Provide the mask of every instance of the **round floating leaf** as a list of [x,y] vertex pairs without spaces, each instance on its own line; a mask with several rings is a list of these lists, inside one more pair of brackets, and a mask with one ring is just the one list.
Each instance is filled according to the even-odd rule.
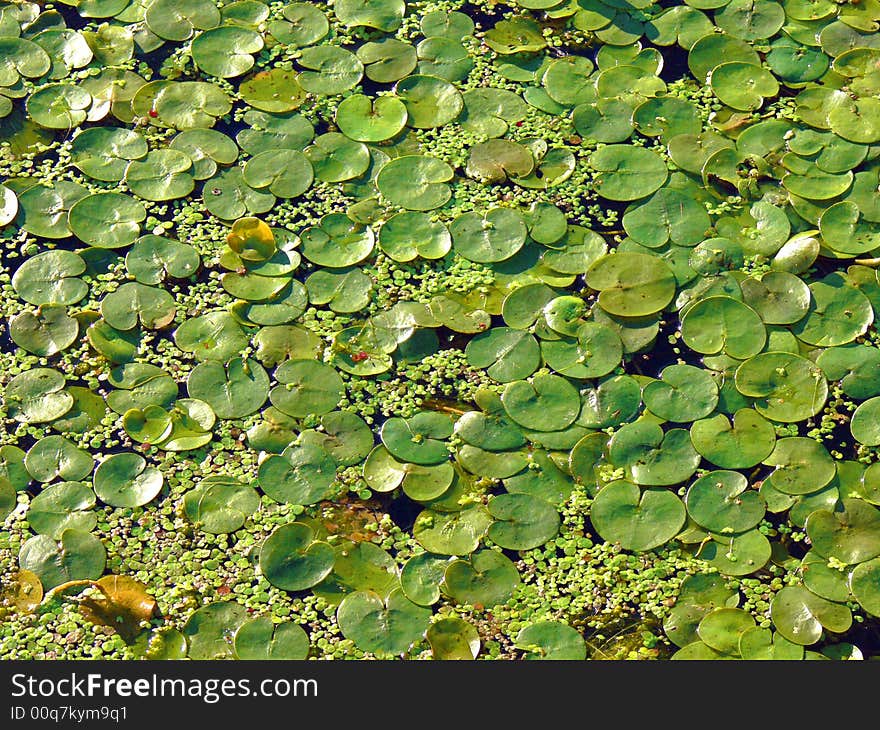
[[42,252],[25,260],[16,270],[12,280],[12,285],[19,297],[30,303],[38,306],[51,304],[66,305],[73,304],[85,297],[88,292],[88,285],[77,277],[86,271],[86,264],[80,256],[72,252],[58,249]]
[[132,243],[140,234],[140,224],[146,217],[146,210],[140,202],[122,193],[106,192],[86,196],[72,206],[68,215],[68,220],[72,233],[85,243],[101,248],[118,248]]
[[180,130],[212,127],[216,121],[231,110],[232,102],[229,96],[215,84],[198,81],[183,81],[174,83],[161,89],[155,99],[155,110],[162,121],[168,125]]
[[776,442],[776,435],[772,425],[752,408],[740,408],[733,416],[732,424],[726,415],[721,414],[695,422],[691,428],[691,439],[694,446],[701,455],[713,464],[724,469],[751,468],[766,459],[773,450]]
[[320,415],[331,411],[336,407],[344,392],[342,380],[332,366],[312,360],[301,359],[284,361],[276,370],[275,377],[280,384],[270,391],[270,399],[273,405],[283,412],[295,417],[304,417],[310,414]]
[[867,446],[873,446],[880,445],[880,397],[875,397],[861,403],[854,412],[850,421],[850,427],[852,435],[858,442]]
[[504,494],[493,497],[488,504],[489,513],[497,520],[490,526],[487,534],[490,539],[502,548],[514,550],[529,550],[544,544],[557,535],[560,523],[559,515],[552,505],[539,498],[526,494]]
[[755,409],[769,419],[788,423],[803,420],[817,414],[824,406],[828,393],[828,384],[820,368],[810,361],[796,354],[783,352],[767,352],[752,357],[737,368],[735,376],[736,389],[742,394],[756,399]]
[[458,617],[447,617],[437,621],[428,628],[426,636],[431,647],[434,660],[474,660],[478,654],[480,647],[480,641],[478,633],[474,626]]
[[722,351],[733,358],[746,359],[758,354],[764,347],[766,340],[766,332],[759,314],[742,302],[727,296],[711,296],[702,299],[688,309],[682,320],[681,327],[682,338],[691,349],[704,354],[716,354]]
[[49,129],[72,130],[86,120],[88,107],[92,104],[92,98],[89,93],[80,87],[63,84],[50,84],[41,87],[27,98],[26,107],[29,117],[38,124]]
[[646,197],[660,188],[666,181],[668,174],[666,166],[661,157],[650,150],[641,148],[615,144],[602,147],[590,156],[587,164],[598,173],[594,180],[596,192],[604,198],[615,201],[628,201]]
[[776,629],[786,639],[798,645],[806,646],[816,643],[821,637],[824,629],[840,634],[850,628],[852,622],[851,611],[845,606],[833,603],[815,595],[802,586],[793,585],[785,587],[776,594],[771,602],[770,615]]
[[[27,518],[29,526],[39,534],[46,535],[57,541],[66,529],[74,529],[81,532],[87,533],[94,529],[97,523],[97,516],[91,510],[95,505],[95,494],[88,486],[80,482],[68,481],[49,486],[33,499],[28,507]],[[15,505],[14,490],[12,504]]]
[[594,263],[586,273],[585,279],[588,286],[599,291],[599,306],[610,314],[628,317],[643,316],[660,311],[671,301],[676,289],[676,282],[673,273],[661,259],[643,253],[627,252],[604,255]]
[[535,660],[568,660],[577,661],[586,659],[586,646],[583,638],[578,631],[563,622],[547,620],[531,624],[521,629],[515,639],[515,646],[526,653],[524,658]]
[[378,40],[366,42],[357,49],[357,57],[364,65],[367,78],[377,83],[392,83],[409,75],[416,67],[418,62],[416,49],[410,44],[392,37],[386,37]]
[[841,502],[841,507],[833,511],[824,509],[814,511],[807,518],[805,526],[815,552],[827,558],[833,558],[848,565],[864,562],[880,555],[880,511],[861,499],[843,498]]
[[[6,477],[0,477],[0,521],[5,520],[8,515],[13,512],[17,505],[16,490]],[[85,529],[86,531],[93,528],[94,524]],[[28,511],[30,512],[32,508],[32,504]]]
[[144,505],[153,500],[161,491],[164,481],[162,473],[156,468],[147,466],[147,462],[140,455],[132,453],[121,453],[110,456],[100,463],[95,471],[93,482],[96,495],[105,503],[115,507],[136,507]]
[[214,534],[220,534],[234,532],[243,526],[247,518],[260,508],[260,498],[253,488],[236,480],[221,476],[211,476],[202,480],[196,488],[186,493],[183,503],[184,512],[188,519],[203,531]]
[[131,330],[140,325],[148,329],[162,329],[173,321],[176,311],[174,298],[165,290],[135,282],[128,282],[115,291],[105,296],[101,303],[101,314],[109,326],[121,331]]
[[294,2],[285,6],[283,10],[283,17],[290,22],[278,21],[269,23],[268,27],[270,32],[280,42],[296,47],[305,47],[313,44],[325,37],[329,29],[329,22],[325,14],[318,8],[308,3],[302,2]]
[[429,509],[422,511],[416,518],[413,529],[413,536],[422,547],[429,552],[444,555],[467,555],[477,550],[481,540],[493,520],[482,505],[475,505],[456,512],[440,512]]
[[425,259],[438,259],[444,257],[451,249],[452,239],[446,226],[438,221],[432,221],[427,213],[406,211],[394,215],[384,222],[378,234],[378,244],[380,249],[395,261],[402,262],[411,261],[418,257]]
[[221,419],[241,418],[255,412],[261,408],[269,393],[269,378],[262,366],[254,360],[239,358],[234,358],[225,365],[214,361],[203,362],[194,368],[187,379],[187,390],[190,396],[205,401]]
[[429,625],[431,614],[430,609],[420,607],[408,599],[400,589],[394,589],[385,601],[377,594],[371,591],[357,591],[346,596],[340,604],[335,618],[344,636],[352,640],[360,649],[373,653],[404,654],[422,637]]
[[171,41],[184,41],[191,37],[196,29],[202,30],[216,27],[221,22],[221,16],[217,7],[208,0],[185,0],[178,2],[171,0],[156,0],[150,4],[144,17],[150,30],[161,38]]
[[323,45],[306,48],[301,51],[297,62],[307,70],[300,73],[297,79],[304,90],[310,93],[327,96],[340,94],[354,87],[362,79],[364,66],[355,54],[337,46]]
[[364,26],[377,29],[389,33],[395,31],[401,24],[405,11],[405,2],[401,0],[338,0],[334,3],[333,10],[340,22],[349,27]]
[[233,658],[233,638],[237,630],[248,618],[248,613],[245,607],[233,601],[218,601],[198,608],[189,617],[182,630],[188,648],[187,655],[193,660],[217,660]]
[[643,397],[646,407],[654,414],[665,420],[677,422],[685,422],[696,421],[709,415],[718,403],[718,390],[714,380],[706,371],[689,365],[670,365],[661,372],[661,380],[649,383],[643,390]]
[[258,475],[258,482],[264,493],[279,502],[308,505],[321,501],[326,495],[335,478],[337,461],[321,447],[311,442],[300,446],[292,446],[285,449],[281,455],[271,455],[260,464]]
[[173,333],[176,346],[185,352],[192,352],[199,361],[213,360],[224,362],[235,356],[248,345],[248,338],[236,320],[228,312],[217,311],[187,320]]
[[[35,236],[54,239],[68,237],[71,232],[68,226],[68,216],[70,208],[81,199],[88,195],[88,190],[78,184],[64,181],[56,181],[52,187],[36,185],[27,189],[19,195],[19,216],[22,228]],[[61,255],[61,251],[55,250],[45,254]],[[62,252],[69,256],[77,256],[71,252]],[[22,269],[29,263],[25,262]]]
[[75,481],[85,478],[92,470],[94,463],[92,456],[86,451],[78,447],[71,441],[61,436],[54,435],[44,437],[38,440],[28,451],[24,461],[25,467],[30,475],[39,482],[48,482],[58,477],[68,481]]
[[580,412],[580,398],[576,389],[562,377],[550,374],[536,376],[531,383],[521,380],[508,383],[503,392],[501,398],[505,410],[510,418],[522,427],[539,431],[549,431],[562,429],[574,422]]
[[521,215],[515,211],[505,208],[491,208],[484,213],[471,212],[460,215],[452,222],[449,229],[452,236],[453,246],[457,253],[469,260],[480,263],[490,263],[507,260],[521,249],[527,239],[527,227]]
[[723,654],[737,654],[741,636],[756,625],[755,618],[745,610],[736,608],[717,608],[708,612],[700,621],[697,628],[697,635],[710,648]]
[[415,603],[422,606],[430,606],[436,603],[440,598],[440,585],[451,558],[438,556],[427,552],[418,554],[408,559],[401,570],[400,579],[401,588],[406,597]]
[[35,312],[24,311],[9,320],[9,334],[15,344],[31,353],[43,357],[51,356],[66,349],[77,339],[79,331],[78,321],[67,315],[66,307],[58,305],[44,305]]
[[263,49],[263,39],[256,31],[233,25],[227,25],[207,30],[197,35],[191,45],[191,53],[196,66],[207,74],[221,78],[230,78],[242,75],[254,66],[254,54]]
[[392,96],[383,96],[373,99],[360,93],[345,98],[337,108],[335,116],[336,124],[345,135],[354,140],[362,142],[381,142],[392,138],[405,128],[407,117],[407,111],[403,102]]
[[156,285],[162,283],[166,278],[185,279],[196,273],[201,262],[199,254],[192,246],[159,236],[149,234],[138,239],[134,244],[125,257],[126,270],[139,282],[146,285]]
[[465,351],[469,364],[476,368],[486,368],[487,375],[500,382],[508,382],[522,379],[530,375],[538,368],[541,359],[539,346],[534,337],[524,330],[518,330],[505,327],[497,327],[477,336],[469,341]]
[[709,217],[702,205],[691,197],[678,191],[663,187],[644,203],[629,210],[623,217],[623,226],[629,236],[636,241],[652,248],[661,246],[668,241],[678,245],[689,246],[702,241],[711,224]]
[[519,144],[507,140],[497,139],[492,139],[486,142],[475,145],[470,150],[469,156],[465,171],[468,176],[484,184],[500,183],[505,181],[509,178],[525,178],[534,170],[535,161],[529,149]]
[[417,74],[406,77],[395,85],[395,92],[405,105],[408,114],[407,121],[408,126],[419,129],[441,127],[456,119],[462,111],[464,103],[461,94],[452,83],[436,76]]
[[65,377],[56,370],[48,368],[33,368],[14,376],[7,384],[4,395],[4,404],[9,416],[15,420],[24,423],[38,423],[52,421],[66,414],[73,407],[74,401],[73,396],[65,390]]
[[836,472],[834,462],[823,445],[809,438],[801,437],[789,437],[778,440],[772,453],[763,462],[776,467],[772,476],[774,487],[783,493],[796,495],[812,493],[825,486],[833,479]]
[[298,625],[291,622],[274,623],[269,617],[258,617],[242,623],[235,632],[233,640],[235,656],[241,660],[305,660],[309,652],[309,640],[305,631]]
[[471,555],[469,560],[455,560],[448,565],[444,575],[443,588],[457,603],[473,605],[492,606],[505,602],[511,597],[520,583],[519,573],[511,560],[501,553],[493,550],[481,550]]
[[131,408],[144,409],[151,405],[166,407],[170,406],[178,396],[178,384],[159,367],[142,363],[128,363],[111,370],[107,380],[115,389],[106,396],[107,403],[116,413],[123,414]]
[[149,152],[142,160],[132,160],[126,168],[124,180],[133,193],[144,200],[161,201],[186,197],[194,188],[194,180],[191,173],[192,161],[189,156],[180,151],[172,149],[162,149]]
[[685,523],[686,511],[684,505],[672,492],[661,489],[647,489],[643,491],[636,485],[621,479],[607,485],[597,494],[591,507],[591,520],[595,529],[603,539],[620,544],[625,549],[636,551],[645,551],[661,546],[673,538]]
[[83,131],[75,137],[71,147],[72,162],[82,172],[92,178],[103,181],[113,182],[121,180],[130,161],[140,159],[148,154],[148,143],[137,131],[117,128],[94,127]]
[[336,132],[331,132],[318,136],[312,145],[306,148],[305,155],[313,167],[315,177],[319,180],[325,182],[339,182],[353,179],[366,172],[370,164],[370,154],[368,148],[362,143],[353,141],[344,135]]
[[429,210],[443,206],[451,198],[451,191],[447,183],[453,178],[453,170],[448,164],[436,158],[419,155],[405,155],[391,160],[380,169],[376,179],[376,185],[381,194],[394,204],[409,210]]
[[453,423],[449,417],[441,413],[422,411],[407,419],[396,417],[386,420],[380,431],[382,442],[391,454],[402,461],[425,465],[436,464],[446,460],[448,456],[446,440],[453,434]]
[[134,408],[126,411],[123,415],[122,425],[127,434],[134,440],[140,443],[161,443],[172,431],[172,418],[162,407],[151,405],[143,409]]
[[325,542],[317,541],[313,529],[304,523],[294,522],[276,528],[263,544],[259,553],[260,570],[269,582],[282,590],[293,591],[305,590],[317,584],[331,573],[336,558],[333,548]]
[[685,501],[689,516],[698,524],[706,529],[720,533],[737,533],[744,532],[756,526],[764,516],[765,508],[756,491],[747,491],[749,485],[747,480],[741,473],[730,471],[713,471],[699,478],[689,487]]
[[865,333],[875,317],[869,299],[857,289],[848,285],[844,277],[837,274],[831,274],[823,279],[812,283],[809,287],[812,295],[807,315],[792,327],[792,331],[799,339],[808,344],[826,347],[845,344]]
[[292,71],[277,67],[264,71],[258,72],[239,85],[239,92],[242,97],[250,106],[265,112],[281,114],[292,111],[302,105],[306,97],[306,93],[299,83],[297,74]]
[[251,214],[257,214],[266,212],[271,209],[275,202],[275,196],[269,192],[252,188],[244,181],[242,169],[236,166],[222,172],[210,180],[203,190],[203,202],[208,211],[222,220],[233,220]]
[[736,61],[722,63],[711,70],[710,83],[713,91],[721,102],[736,110],[751,111],[758,109],[762,106],[765,98],[775,96],[779,90],[778,82],[771,72],[754,64]]
[[319,226],[308,228],[302,233],[302,255],[309,261],[320,266],[339,268],[356,265],[372,253],[375,238],[373,231],[341,214],[329,214],[322,218]]
[[802,318],[807,312],[810,300],[810,290],[802,280],[793,274],[781,271],[771,271],[758,278],[751,277],[740,282],[744,302],[755,311],[766,324],[793,324]]
[[875,558],[869,561],[861,563],[853,570],[850,580],[851,588],[853,596],[866,612],[874,616],[880,615],[880,559]]
[[100,539],[86,532],[75,529],[66,529],[57,541],[48,535],[38,535],[26,540],[19,553],[19,564],[22,569],[34,573],[47,591],[63,583],[74,580],[96,580],[103,573],[106,563],[106,550]]
[[625,468],[629,478],[635,483],[646,486],[665,486],[679,483],[687,479],[695,472],[701,458],[692,446],[688,432],[683,429],[671,429],[665,433],[656,423],[649,421],[638,421],[623,426],[616,432],[609,443],[609,457],[612,463]]

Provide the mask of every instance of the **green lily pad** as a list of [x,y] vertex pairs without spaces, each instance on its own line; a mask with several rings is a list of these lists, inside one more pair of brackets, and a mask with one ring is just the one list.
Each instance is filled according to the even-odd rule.
[[588,286],[600,292],[598,301],[601,308],[612,315],[631,317],[648,315],[659,311],[669,304],[675,293],[676,286],[674,274],[663,261],[647,254],[628,252],[604,255],[587,270],[585,279]]
[[426,637],[431,647],[434,660],[475,660],[480,650],[480,639],[476,628],[471,624],[458,617],[449,617],[438,620],[429,627],[426,633]]
[[736,469],[753,467],[768,457],[776,444],[775,428],[765,418],[751,408],[741,408],[734,413],[732,422],[723,414],[696,421],[691,428],[691,440],[696,450],[711,463],[723,469]]
[[[275,114],[284,114],[298,108],[305,100],[307,95],[305,90],[301,87],[296,72],[278,67],[258,72],[240,84],[239,92],[244,100],[255,109]],[[244,130],[238,134],[240,138],[248,130]],[[248,139],[254,135],[247,134],[244,139]]]
[[660,188],[666,181],[668,174],[666,166],[661,157],[649,150],[625,145],[611,144],[599,149],[590,156],[587,164],[598,173],[594,183],[596,191],[600,196],[613,201],[630,201],[646,197]]
[[381,142],[392,138],[405,128],[407,117],[407,111],[403,102],[392,96],[383,96],[373,99],[360,93],[346,98],[337,108],[335,118],[337,125],[346,136],[360,142]]
[[134,453],[119,453],[111,456],[102,461],[95,471],[93,481],[95,493],[105,503],[115,507],[137,507],[147,504],[159,495],[164,483],[163,475],[157,468],[148,466],[146,460]]
[[425,552],[409,558],[403,566],[400,576],[400,582],[403,593],[410,600],[418,605],[425,606],[431,606],[439,600],[441,595],[440,586],[444,576],[446,568],[450,562],[450,558]]
[[79,332],[78,322],[67,314],[66,307],[59,305],[44,305],[34,312],[25,311],[9,320],[9,334],[14,343],[31,353],[44,357],[51,356],[68,348],[77,339]]
[[239,76],[250,70],[254,64],[254,54],[263,49],[263,39],[256,31],[232,25],[226,25],[200,32],[194,39],[191,45],[192,57],[197,67],[209,75],[221,78],[230,78]]
[[497,520],[490,526],[487,534],[491,540],[502,548],[514,550],[529,550],[544,544],[557,535],[560,523],[559,515],[552,505],[539,498],[523,493],[504,494],[493,497],[488,504],[489,513]]
[[79,87],[59,83],[45,85],[27,97],[26,108],[29,116],[38,124],[48,129],[63,130],[71,130],[86,121],[88,109],[92,103],[92,97],[88,92]]
[[225,366],[215,361],[208,361],[201,363],[194,368],[187,379],[187,390],[190,396],[205,401],[221,419],[241,418],[257,411],[264,403],[269,393],[269,378],[262,366],[254,360],[239,358],[233,358]]
[[391,160],[381,168],[376,178],[376,185],[381,194],[395,204],[408,210],[429,210],[443,206],[451,198],[451,191],[447,183],[453,178],[453,169],[441,160],[431,157],[419,155],[405,155]]
[[219,601],[199,607],[190,615],[182,630],[186,640],[188,658],[196,660],[209,660],[232,659],[234,655],[233,638],[238,628],[248,620],[248,613],[245,607],[233,601]]
[[24,460],[24,465],[31,477],[40,482],[49,482],[58,477],[66,481],[77,481],[84,478],[91,472],[94,465],[94,461],[90,453],[78,447],[71,441],[61,436],[55,435],[41,438],[29,449]]
[[712,296],[702,299],[688,309],[682,320],[681,328],[682,338],[691,349],[704,354],[715,354],[723,352],[737,359],[747,359],[759,353],[764,347],[766,340],[766,332],[760,316],[749,306],[729,296]]
[[140,224],[146,217],[146,210],[140,202],[122,193],[105,192],[89,195],[78,201],[70,208],[68,219],[71,231],[83,242],[96,247],[112,249],[125,246],[135,241],[140,233]]
[[781,635],[793,643],[804,646],[808,646],[819,641],[824,630],[841,633],[849,629],[852,621],[850,610],[845,606],[833,603],[813,594],[803,586],[786,586],[776,595],[771,603],[771,616],[774,626]]
[[153,405],[165,408],[171,405],[178,396],[178,384],[158,366],[131,362],[122,365],[110,371],[107,382],[115,388],[106,397],[107,404],[117,413],[122,414],[132,408],[144,409],[149,406]]
[[644,486],[666,486],[686,481],[696,470],[701,458],[691,444],[689,432],[683,429],[671,429],[664,433],[660,426],[650,421],[638,421],[623,426],[615,433],[608,445],[609,460],[616,466],[625,468],[629,480]]
[[651,412],[665,420],[676,422],[689,422],[701,419],[713,412],[718,402],[718,389],[712,377],[705,371],[689,365],[670,365],[661,372],[661,380],[654,381],[645,386],[642,393],[645,405]]
[[334,458],[321,447],[313,443],[300,446],[291,446],[285,449],[281,455],[274,454],[265,459],[260,465],[258,473],[258,482],[264,493],[276,501],[294,504],[312,504],[324,499],[335,478],[337,463]]
[[57,541],[50,536],[41,534],[30,538],[22,545],[18,558],[21,569],[30,571],[38,577],[43,587],[47,591],[66,582],[74,580],[95,580],[100,577],[106,564],[106,550],[100,539],[89,533],[76,529],[66,529]]
[[809,287],[812,295],[807,315],[792,327],[792,332],[805,343],[825,347],[845,344],[864,334],[873,321],[874,315],[870,302],[866,296],[846,282],[842,275],[830,274],[823,279],[812,283]]
[[286,5],[283,10],[283,16],[287,21],[273,21],[268,24],[268,31],[280,42],[298,48],[305,47],[313,44],[325,37],[329,29],[329,22],[325,14],[317,7],[305,2],[294,2]]
[[414,643],[420,640],[428,628],[432,611],[409,601],[400,589],[396,589],[384,600],[373,591],[358,591],[345,597],[337,609],[336,619],[342,633],[364,651],[399,655],[408,652]]
[[63,416],[73,407],[74,401],[73,396],[65,390],[65,378],[59,371],[49,368],[32,368],[12,377],[6,386],[3,400],[8,416],[19,422],[26,423],[39,423],[52,421]]
[[448,453],[446,441],[453,433],[453,423],[448,417],[440,413],[423,411],[407,419],[397,417],[386,420],[380,431],[382,442],[391,454],[398,459],[415,464],[428,465],[440,463],[448,458]]
[[768,419],[787,423],[800,421],[817,414],[824,406],[828,393],[828,384],[820,368],[807,359],[793,353],[777,352],[766,352],[752,357],[737,368],[735,378],[736,388],[742,394],[755,399],[755,409]]
[[166,278],[185,279],[196,273],[201,262],[198,252],[191,246],[160,236],[149,234],[138,239],[126,255],[125,260],[126,268],[140,284],[155,285],[162,283]]
[[183,510],[189,520],[200,529],[215,535],[236,531],[242,527],[247,519],[260,508],[260,498],[253,488],[237,480],[221,476],[212,476],[202,480],[196,488],[187,492],[183,499]]
[[778,82],[771,72],[755,64],[738,61],[730,61],[718,65],[711,69],[709,80],[712,90],[721,102],[736,110],[751,111],[759,109],[766,98],[775,96],[779,90]]
[[215,311],[185,321],[174,333],[176,346],[185,352],[192,352],[199,361],[214,360],[224,362],[235,356],[248,345],[248,338],[236,320],[228,313],[221,311]]
[[607,485],[598,492],[591,507],[590,519],[595,529],[603,539],[620,544],[625,549],[636,551],[646,551],[663,545],[677,534],[685,522],[686,512],[684,505],[673,493],[662,489],[648,489],[643,491],[636,485],[623,480],[618,480]]
[[334,213],[322,217],[320,225],[307,228],[302,234],[302,255],[309,261],[320,266],[339,268],[355,265],[367,257],[373,250],[375,237],[371,229],[355,222],[343,215]]
[[849,565],[865,562],[880,555],[880,511],[861,499],[843,498],[839,508],[834,510],[816,510],[808,516],[805,524],[806,530],[816,553],[827,558],[834,558],[843,563]]
[[128,282],[115,291],[105,296],[101,303],[101,314],[109,326],[121,331],[132,330],[140,325],[148,329],[161,329],[169,325],[173,320],[177,311],[173,297],[166,290],[134,282]]
[[332,547],[324,541],[316,540],[313,529],[304,523],[294,522],[276,528],[263,544],[259,553],[260,570],[268,581],[277,587],[287,591],[302,591],[317,584],[332,572],[336,557]]
[[866,612],[873,616],[880,615],[880,591],[878,591],[878,570],[880,570],[880,559],[875,558],[857,565],[851,574],[850,583],[853,595],[858,602]]
[[744,532],[758,525],[765,513],[765,507],[756,491],[747,491],[749,486],[747,479],[741,473],[730,471],[715,471],[700,477],[689,487],[685,501],[689,516],[698,524],[706,529],[720,533],[737,533]]
[[535,660],[562,660],[577,661],[586,659],[586,645],[583,638],[577,630],[560,621],[545,620],[530,624],[519,631],[514,642],[516,647],[527,653],[524,658]]
[[473,605],[492,606],[503,603],[509,599],[521,582],[518,571],[512,561],[501,553],[491,550],[481,550],[472,554],[468,560],[456,560],[451,562],[446,569],[443,582],[443,588],[457,603]]
[[385,221],[379,231],[377,239],[379,248],[391,258],[399,262],[408,262],[417,258],[430,259],[438,259],[444,257],[451,249],[452,239],[446,226],[438,221],[432,221],[428,214],[421,212],[405,211],[396,214]]
[[418,129],[428,129],[443,126],[456,119],[462,111],[464,104],[461,94],[452,83],[436,76],[417,74],[407,76],[396,84],[395,93],[405,105],[408,114],[407,121],[408,126]]
[[274,623],[269,617],[258,617],[242,623],[235,632],[233,639],[234,651],[237,658],[241,660],[305,660],[309,652],[309,639],[304,630],[297,624],[290,622]]
[[723,654],[737,654],[741,636],[747,631],[755,627],[756,623],[754,617],[743,609],[723,607],[710,610],[701,620],[697,628],[697,635],[710,648]]
[[86,485],[81,482],[60,482],[46,488],[32,500],[28,508],[27,517],[28,523],[34,531],[41,535],[47,535],[54,540],[60,540],[63,532],[68,529],[84,532],[91,532],[99,522],[96,514],[90,510],[95,506],[95,493]]
[[467,555],[477,550],[481,540],[493,520],[483,505],[475,505],[456,512],[441,512],[430,509],[423,510],[416,518],[413,528],[413,536],[420,545],[429,552],[441,555]]
[[217,7],[208,0],[185,0],[181,2],[173,2],[169,0],[158,0],[150,4],[144,17],[150,30],[161,38],[171,41],[184,41],[191,37],[196,29],[201,30],[213,28],[220,24],[221,16]]
[[130,161],[141,159],[148,154],[148,145],[143,136],[136,131],[117,128],[94,127],[85,130],[76,136],[71,147],[72,163],[83,173],[96,180],[114,182],[121,180]]
[[508,383],[503,392],[501,398],[505,410],[510,418],[522,427],[542,431],[547,431],[564,428],[574,422],[580,411],[580,399],[577,390],[562,377],[551,375],[537,375],[531,383],[521,380]]
[[303,417],[311,414],[320,415],[331,412],[337,405],[343,394],[343,382],[332,366],[313,360],[299,359],[285,361],[276,369],[275,377],[279,384],[270,391],[269,397],[273,405],[283,412],[295,417]]
[[74,304],[87,295],[89,286],[78,277],[86,271],[86,264],[80,256],[72,252],[63,250],[52,250],[43,252],[29,258],[18,267],[12,279],[12,285],[18,295],[26,301],[37,306],[53,304],[64,305]]

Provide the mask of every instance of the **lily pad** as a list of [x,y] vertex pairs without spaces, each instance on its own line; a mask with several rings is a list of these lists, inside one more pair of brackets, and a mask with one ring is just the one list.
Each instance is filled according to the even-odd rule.
[[64,530],[57,541],[48,535],[37,535],[27,540],[22,546],[18,556],[20,567],[35,574],[47,591],[66,582],[74,580],[96,580],[103,573],[106,563],[106,550],[101,540],[90,533],[75,529]]
[[685,521],[686,510],[680,499],[670,492],[662,489],[648,489],[643,491],[636,485],[623,480],[618,480],[605,486],[596,496],[591,507],[591,523],[603,539],[620,544],[625,550],[644,551],[661,546],[677,535]]
[[316,539],[313,530],[305,523],[295,522],[277,527],[263,544],[259,553],[259,565],[264,576],[272,584],[285,591],[300,591],[316,585],[332,571],[335,560],[335,554],[331,546],[325,542]]
[[375,653],[404,654],[423,636],[428,627],[431,614],[430,610],[419,606],[408,599],[400,589],[395,589],[385,601],[373,591],[358,591],[345,597],[337,610],[336,620],[344,636],[351,639],[362,650]]
[[96,495],[104,502],[115,507],[137,507],[150,503],[160,492],[164,483],[163,475],[156,467],[147,466],[146,460],[134,453],[118,453],[107,458],[99,464],[94,474],[93,482]]

